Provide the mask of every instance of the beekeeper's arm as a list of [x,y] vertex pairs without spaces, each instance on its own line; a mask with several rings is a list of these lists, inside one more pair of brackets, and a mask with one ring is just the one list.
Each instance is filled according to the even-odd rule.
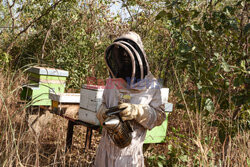
[[124,121],[127,120],[134,120],[138,122],[140,124],[147,129],[152,129],[153,127],[161,125],[164,120],[166,119],[166,115],[164,111],[164,106],[162,103],[161,97],[161,93],[160,89],[156,89],[156,90],[153,96],[152,100],[149,105],[137,104],[123,103],[118,106],[119,108],[123,108],[126,107],[120,114],[120,115]]

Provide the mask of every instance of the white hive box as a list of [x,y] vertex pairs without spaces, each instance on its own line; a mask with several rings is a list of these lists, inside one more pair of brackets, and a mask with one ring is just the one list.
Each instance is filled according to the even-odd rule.
[[169,89],[170,88],[161,88],[161,95],[162,103],[166,104],[165,105],[165,112],[172,112],[173,108],[173,104],[172,103],[168,103]]
[[100,124],[98,118],[97,120],[96,114],[102,102],[102,98],[103,92],[104,90],[102,86],[92,85],[83,85],[80,92],[80,101],[79,116],[79,120],[95,125],[99,125]]
[[168,102],[169,88],[161,88],[161,95],[162,103],[167,103]]

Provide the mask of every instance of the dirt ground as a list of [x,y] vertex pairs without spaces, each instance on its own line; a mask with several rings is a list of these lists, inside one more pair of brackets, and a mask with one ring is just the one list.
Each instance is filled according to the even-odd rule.
[[[65,153],[67,126],[68,120],[64,118],[57,115],[53,114],[48,111],[46,111],[39,116],[35,114],[28,116],[28,127],[29,125],[28,135],[26,136],[27,140],[34,142],[27,148],[29,149],[33,147],[37,148],[39,155],[39,166],[53,166],[57,165],[61,166],[91,166],[94,160],[96,151],[100,140],[101,136],[100,132],[93,130],[92,140],[91,144],[91,148],[85,148],[86,131],[86,127],[78,125],[74,126],[73,142],[70,150]],[[167,146],[165,142],[160,144],[152,144],[144,146],[145,163],[148,167],[146,159],[156,153],[161,154],[165,154]],[[29,164],[32,164],[31,160],[26,162]],[[34,157],[30,159],[38,159]]]

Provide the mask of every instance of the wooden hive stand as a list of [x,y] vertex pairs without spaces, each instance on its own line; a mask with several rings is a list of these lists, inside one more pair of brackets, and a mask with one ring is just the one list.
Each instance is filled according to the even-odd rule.
[[72,145],[72,141],[74,130],[74,126],[79,125],[84,126],[87,128],[85,140],[85,146],[84,151],[91,148],[92,132],[92,130],[96,130],[98,131],[100,126],[96,125],[93,125],[78,119],[78,114],[80,99],[80,94],[78,93],[64,93],[56,94],[51,92],[49,96],[49,97],[52,101],[52,108],[51,112],[54,114],[58,115],[68,120],[67,134],[66,139],[66,145],[65,152],[66,152],[70,149]]

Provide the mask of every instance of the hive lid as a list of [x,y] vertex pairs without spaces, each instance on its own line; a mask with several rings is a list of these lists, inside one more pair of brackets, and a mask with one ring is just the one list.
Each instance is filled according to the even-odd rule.
[[50,92],[49,95],[49,97],[51,100],[63,103],[80,103],[80,93],[56,93]]
[[103,90],[105,86],[101,85],[93,85],[87,84],[83,84],[82,87],[83,89],[87,89],[98,90]]
[[29,72],[41,75],[46,75],[59,76],[63,76],[67,77],[69,75],[68,71],[63,70],[59,69],[51,68],[44,67],[40,67],[36,66],[37,67],[32,67],[28,70]]

